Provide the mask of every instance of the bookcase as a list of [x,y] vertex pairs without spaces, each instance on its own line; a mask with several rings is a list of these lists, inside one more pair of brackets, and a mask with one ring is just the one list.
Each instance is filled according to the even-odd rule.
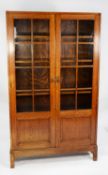
[[93,160],[97,160],[97,118],[98,96],[98,83],[99,51],[100,19],[100,13],[76,13],[42,12],[7,12],[7,26],[8,52],[9,74],[9,85],[10,107],[11,145],[10,155],[11,161],[11,167],[14,167],[14,161],[17,159],[29,157],[45,156],[61,154],[69,154],[77,152],[89,152],[93,153]]

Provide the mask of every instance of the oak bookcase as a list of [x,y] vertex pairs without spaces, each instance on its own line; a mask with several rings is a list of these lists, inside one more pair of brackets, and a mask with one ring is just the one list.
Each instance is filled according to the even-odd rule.
[[63,154],[70,154],[76,152],[89,152],[93,153],[93,160],[97,160],[97,117],[98,95],[98,83],[99,51],[100,19],[100,13],[82,13],[36,12],[7,12],[8,63],[9,63],[9,85],[10,107],[11,140],[11,149],[10,153],[11,163],[11,167],[14,167],[14,161],[17,159],[29,157],[44,156]]

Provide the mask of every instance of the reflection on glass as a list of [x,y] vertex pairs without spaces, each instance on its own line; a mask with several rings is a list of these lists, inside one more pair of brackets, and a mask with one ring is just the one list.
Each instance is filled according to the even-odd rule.
[[37,20],[33,20],[33,40],[36,42],[33,47],[34,61],[34,89],[35,93],[34,100],[34,111],[49,111],[50,109],[50,68],[49,51],[49,20],[41,20],[35,19]]
[[16,42],[19,41],[30,41],[31,39],[31,20],[20,19],[16,19],[14,22],[14,37]]

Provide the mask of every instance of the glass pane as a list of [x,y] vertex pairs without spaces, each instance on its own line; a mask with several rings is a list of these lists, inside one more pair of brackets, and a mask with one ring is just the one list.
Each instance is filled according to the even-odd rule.
[[86,60],[90,59],[88,60],[93,60],[93,45],[85,44],[81,44],[83,45],[79,44],[78,53],[78,59],[81,60],[88,59]]
[[16,72],[16,89],[19,90],[31,90],[32,88],[32,70],[30,69],[26,69],[20,68],[18,69],[17,67]]
[[83,92],[85,91],[79,91],[77,97],[77,108],[80,109],[90,109],[92,106],[92,94],[90,90],[90,92],[88,91]]
[[62,68],[61,71],[61,88],[75,88],[76,84],[76,70],[75,69],[67,68]]
[[79,68],[78,71],[78,86],[79,88],[92,87],[92,68]]
[[17,112],[31,112],[32,110],[32,96],[18,96],[16,97],[17,103]]
[[40,20],[37,19],[33,21],[33,35],[34,41],[49,41],[49,20],[42,20],[44,19]]
[[[35,96],[35,111],[49,111],[50,110],[50,96],[44,93],[43,94],[41,92],[40,95],[38,94]],[[41,94],[42,94],[42,95]]]
[[31,39],[31,20],[20,19],[16,19],[14,22],[14,37],[16,42],[21,41],[30,41]]
[[76,63],[76,45],[74,44],[68,44],[67,42],[67,44],[63,42],[62,41],[61,48],[61,64],[64,66],[71,65],[75,65]]
[[33,20],[33,38],[35,42],[33,48],[34,66],[34,89],[35,93],[34,102],[34,110],[37,111],[49,111],[50,109],[50,70],[49,49],[49,20],[43,19],[39,20],[35,19],[37,20]]
[[18,61],[31,61],[31,45],[29,44],[16,44],[15,47],[15,60]]
[[42,43],[37,43],[39,44],[35,44],[34,47],[34,61],[44,61],[48,60],[49,62],[48,58],[49,60],[49,43],[44,43],[46,44]]
[[77,21],[75,20],[62,20],[61,23],[61,35],[72,35],[76,36],[77,30]]
[[34,88],[38,90],[39,89],[49,89],[50,85],[49,84],[49,69],[44,69],[46,68],[40,69],[42,68],[36,68],[38,69],[35,68],[34,72],[35,80],[34,84],[36,84],[34,86],[36,87]]
[[92,20],[80,20],[79,23],[79,41],[82,42],[93,42],[94,32],[94,21]]
[[73,91],[65,91],[63,92],[62,90],[61,95],[61,100],[60,98],[61,104],[61,110],[66,110],[75,109],[75,92]]

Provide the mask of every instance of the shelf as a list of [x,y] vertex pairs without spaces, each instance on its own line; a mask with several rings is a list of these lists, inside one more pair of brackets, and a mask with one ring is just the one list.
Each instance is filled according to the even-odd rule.
[[61,68],[93,68],[93,65],[74,65],[70,66],[66,65],[68,66],[61,66]]
[[49,41],[32,41],[34,42],[28,41],[15,41],[16,46],[17,45],[22,44],[32,44],[30,45],[35,44],[33,45],[38,44],[49,44]]
[[[41,60],[36,60],[35,57],[33,62],[36,63],[42,63],[40,62],[45,63],[43,62],[48,63],[49,61],[50,60],[43,60],[45,59],[47,58],[45,58],[42,60],[40,59]],[[15,63],[19,63],[23,64],[28,63],[32,63],[32,61],[26,60],[22,60],[20,61],[15,61]],[[62,63],[72,63],[70,62],[74,63],[77,61],[74,60],[61,60]],[[85,59],[83,60],[78,60],[78,62],[93,62],[93,60]],[[60,58],[63,59],[65,58]],[[18,57],[18,59],[19,59],[19,58]],[[23,57],[23,59],[24,59],[24,58]],[[17,60],[17,59],[16,58],[16,60]]]
[[[49,89],[35,89],[33,90],[38,92],[41,91],[49,91]],[[32,92],[32,90],[16,90],[16,92]]]
[[75,91],[77,89],[75,88],[61,88],[60,91]]
[[49,95],[49,92],[42,92],[40,93],[34,93],[35,96],[39,95],[37,96],[41,95],[39,96],[45,95]]
[[76,93],[80,94],[91,94],[93,92],[91,91],[81,91]]
[[17,45],[21,44],[25,45],[23,44],[27,44],[31,45],[33,43],[30,41],[15,41],[16,46]]
[[89,88],[62,88],[59,90],[64,91],[77,91],[82,90],[80,91],[87,90],[92,90],[92,87],[87,87]]
[[19,92],[32,92],[32,90],[16,90],[17,94]]
[[32,96],[32,90],[16,90],[16,95],[19,96]]
[[23,64],[27,63],[31,63],[33,62],[28,60],[24,61],[26,60],[22,60],[20,61],[15,61],[15,63],[17,63],[21,64],[19,63]]
[[[23,60],[19,61],[15,61],[15,63],[17,63],[21,64],[19,63],[23,64],[27,63],[25,64],[29,63],[33,63],[31,62],[33,61],[27,61],[29,60],[24,61],[26,60]],[[45,63],[50,61],[49,60],[34,60],[33,62],[35,63],[40,63],[40,62],[44,63],[45,61]]]
[[83,35],[85,36],[81,35],[83,36],[79,35],[78,38],[85,38],[83,39],[88,38],[94,38],[94,36],[90,35]]
[[76,34],[75,36],[69,35],[61,35],[62,38],[78,38],[76,37],[81,38],[93,38],[95,36],[89,35],[81,35],[83,36],[79,35],[77,36]]
[[16,90],[16,95],[19,96],[26,96],[39,95],[49,95],[50,91],[49,89],[35,89],[34,91],[30,90]]
[[[14,68],[19,69],[32,69],[32,66],[17,66]],[[38,69],[44,68],[48,68],[49,69],[51,67],[47,66],[33,66],[33,68]]]
[[92,58],[91,60],[87,59],[85,59],[81,60],[83,59],[77,61],[80,62],[93,62]]
[[80,46],[80,44],[85,45],[83,44],[87,45],[85,44],[93,45],[95,43],[93,42],[81,42],[77,41],[79,42],[75,41],[77,42],[67,41],[63,41],[60,43],[65,44],[73,44],[74,45],[78,43]]
[[[75,63],[76,62],[76,58],[75,60],[62,60],[64,58],[61,58],[61,61],[63,63],[67,62],[71,62]],[[92,58],[91,60],[87,59],[85,59],[81,60],[83,59],[77,61],[80,62],[93,62]],[[68,59],[67,57],[66,59]]]
[[84,42],[78,42],[79,46],[81,43],[82,45],[84,44],[87,45],[85,44],[93,45],[95,43],[93,42],[89,42],[91,41],[87,42],[86,41]]
[[[91,94],[93,92],[89,91],[84,91],[80,92],[77,92],[77,94]],[[69,91],[67,92],[61,92],[61,96],[63,94],[67,95],[65,94],[75,94],[75,92],[73,91]]]
[[[17,93],[16,96],[33,96],[33,94],[31,93]],[[41,95],[39,96],[45,95],[49,95],[49,93],[47,92],[43,92],[39,93],[34,93],[34,96],[38,96]]]
[[14,68],[19,69],[32,69],[32,66],[17,66]]
[[32,66],[37,69],[44,68],[48,68],[49,70],[50,66]]
[[75,92],[73,91],[69,91],[67,92],[61,92],[61,96],[63,94],[75,94]]
[[17,93],[19,94],[15,94],[18,96],[32,96],[32,93]]
[[15,39],[16,39],[19,38],[17,39],[22,38],[31,38],[31,34],[29,35],[16,35]]
[[51,90],[47,89],[35,89],[34,92],[43,92],[44,91],[49,92]]
[[[33,35],[34,38],[49,38],[49,35],[40,35],[36,34],[38,35]],[[22,38],[31,37],[31,34],[27,35],[17,35],[16,38]]]
[[[87,94],[92,93],[92,90],[91,92],[92,88],[80,88],[74,89],[76,88],[71,88],[69,89],[65,90],[67,89],[61,89],[62,93],[61,91],[61,94],[75,94],[75,92],[76,90],[78,94]],[[38,95],[49,95],[49,92],[51,91],[47,90],[46,91],[44,90],[34,90],[34,94],[35,96]],[[29,92],[25,91],[25,92],[21,90],[22,91],[18,91],[17,89],[16,93],[17,91],[16,95],[19,96],[32,96],[33,95],[32,92]]]

